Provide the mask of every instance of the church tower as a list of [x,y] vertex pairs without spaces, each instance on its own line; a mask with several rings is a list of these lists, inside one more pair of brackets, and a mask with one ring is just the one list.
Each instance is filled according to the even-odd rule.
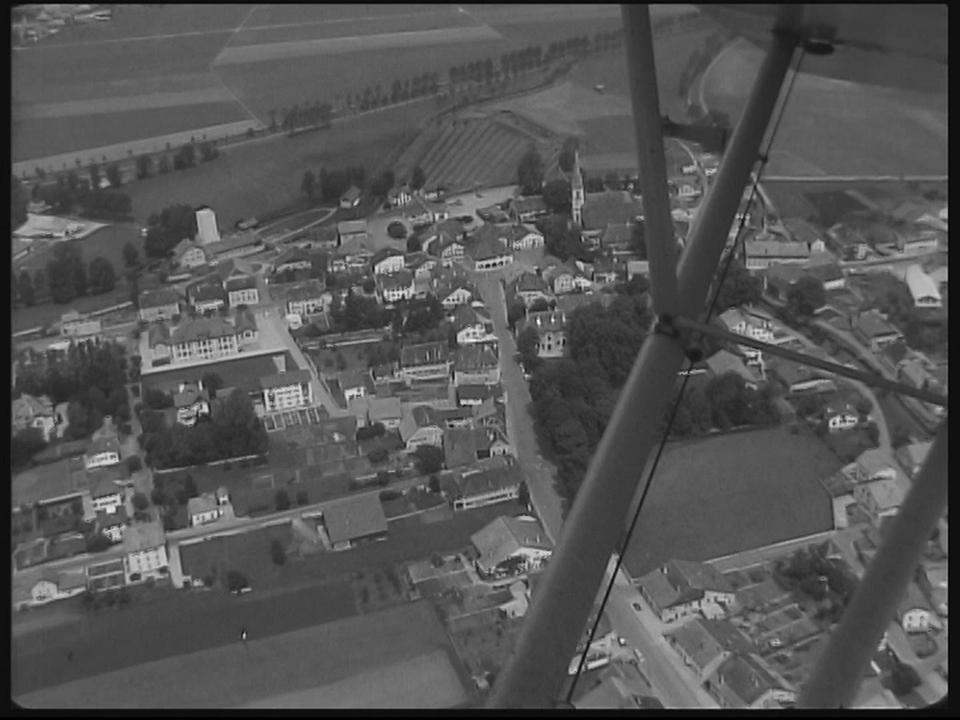
[[572,193],[572,215],[573,221],[577,226],[582,226],[582,210],[584,203],[584,187],[582,174],[580,168],[578,151],[574,150],[574,162],[571,185]]

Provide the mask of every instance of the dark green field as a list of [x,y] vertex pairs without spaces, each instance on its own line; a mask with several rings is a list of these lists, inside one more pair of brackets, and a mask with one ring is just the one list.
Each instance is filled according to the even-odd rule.
[[667,446],[640,517],[631,544],[624,556],[625,568],[634,579],[672,559],[706,560],[828,530],[832,527],[831,501],[819,481],[839,469],[843,463],[811,433],[790,434],[784,427],[731,434]]

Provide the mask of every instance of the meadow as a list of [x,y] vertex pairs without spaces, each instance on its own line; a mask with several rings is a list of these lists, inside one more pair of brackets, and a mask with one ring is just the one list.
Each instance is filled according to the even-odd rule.
[[735,433],[667,446],[623,561],[631,577],[638,578],[671,559],[706,560],[832,529],[831,500],[819,481],[839,469],[843,463],[811,433],[792,434],[783,427]]
[[[766,171],[770,175],[794,175],[947,174],[947,156],[946,93],[941,97],[858,84],[802,73],[796,81],[771,153],[771,160]],[[742,41],[732,45],[709,67],[702,80],[704,105],[728,113],[734,123],[739,116],[762,57],[760,50]]]

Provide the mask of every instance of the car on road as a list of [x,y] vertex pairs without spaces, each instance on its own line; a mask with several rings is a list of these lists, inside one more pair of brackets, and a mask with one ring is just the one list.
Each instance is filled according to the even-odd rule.
[[618,644],[622,647],[625,647],[627,644],[627,639],[621,636],[618,636],[617,639]]
[[643,611],[643,607],[642,606],[639,602],[633,602],[632,605],[633,609],[638,612],[642,612]]

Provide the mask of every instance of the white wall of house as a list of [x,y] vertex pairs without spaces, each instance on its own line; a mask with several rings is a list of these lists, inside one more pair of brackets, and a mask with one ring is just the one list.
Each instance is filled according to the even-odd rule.
[[467,510],[498,503],[517,498],[519,493],[519,485],[512,485],[503,488],[499,488],[488,492],[467,497],[456,498],[454,501],[454,510]]
[[295,383],[290,385],[263,389],[262,393],[264,409],[268,412],[307,406],[312,404],[312,389],[309,383]]
[[259,300],[259,291],[255,288],[247,288],[249,289],[236,290],[230,291],[228,295],[228,301],[231,308],[241,304],[248,304],[246,305],[258,304]]
[[925,632],[930,629],[930,612],[921,608],[913,608],[902,614],[901,623],[904,631],[910,633],[916,633]]
[[119,453],[115,451],[107,451],[85,458],[85,466],[88,470],[94,468],[108,466],[116,464],[120,461]]
[[151,322],[163,319],[169,320],[175,315],[179,314],[179,303],[172,303],[167,305],[139,309],[139,315],[140,319],[146,322]]
[[160,575],[158,571],[168,565],[168,559],[165,545],[161,545],[154,548],[147,549],[132,553],[128,553],[125,559],[125,566],[128,584],[130,581],[129,576],[138,572],[143,580],[146,575]]
[[221,515],[222,510],[218,507],[201,513],[196,513],[191,516],[191,526],[195,527],[203,524],[216,521]]

